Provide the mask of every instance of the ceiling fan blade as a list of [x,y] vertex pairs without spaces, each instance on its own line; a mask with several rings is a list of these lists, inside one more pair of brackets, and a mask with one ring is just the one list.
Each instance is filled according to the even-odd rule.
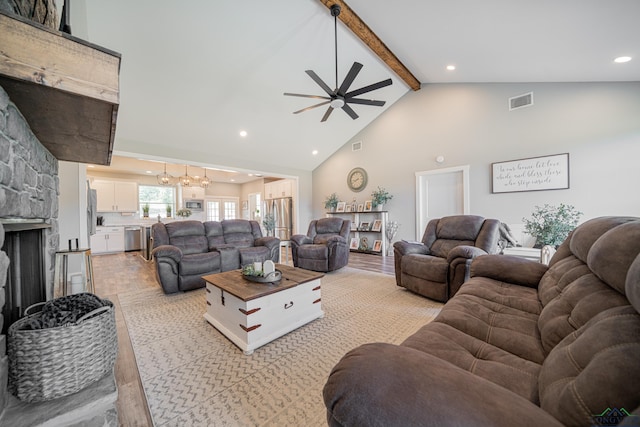
[[324,102],[310,106],[300,110],[293,112],[293,114],[296,114],[304,112],[317,107],[331,103],[329,102],[331,101],[326,101]]
[[357,98],[346,98],[344,102],[348,103],[377,106],[384,106],[386,102],[387,101],[373,100]]
[[305,72],[330,96],[334,94],[330,87],[325,83],[320,78],[314,71],[310,70],[306,70]]
[[342,108],[351,118],[355,120],[356,119],[359,117],[354,110],[345,103]]
[[363,65],[355,61],[344,80],[337,92],[337,94],[343,96],[349,88],[357,76],[361,69],[362,69]]
[[321,120],[321,122],[325,122],[327,120],[334,109],[333,107],[329,106],[329,107],[325,113]]
[[351,98],[377,89],[388,86],[392,84],[392,79],[387,79],[373,84],[353,91],[346,94],[345,95],[346,98]]
[[331,100],[331,98],[329,97],[324,96],[308,95],[304,94],[288,93],[284,93],[285,96],[292,96],[309,98],[320,99],[324,99]]

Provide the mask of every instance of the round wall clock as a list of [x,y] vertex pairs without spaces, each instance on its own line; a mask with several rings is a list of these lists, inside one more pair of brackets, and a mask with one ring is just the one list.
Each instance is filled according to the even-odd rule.
[[363,168],[357,167],[348,172],[347,181],[348,186],[352,191],[356,192],[360,192],[366,187],[368,178],[367,173]]

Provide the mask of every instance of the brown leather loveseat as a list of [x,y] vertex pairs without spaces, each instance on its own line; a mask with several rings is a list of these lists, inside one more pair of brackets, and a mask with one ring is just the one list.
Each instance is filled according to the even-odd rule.
[[471,277],[444,307],[434,321],[424,326],[400,345],[381,343],[366,344],[347,353],[332,371],[324,388],[324,398],[330,426],[382,425],[423,426],[575,426],[606,425],[640,425],[640,217],[603,217],[588,221],[578,227],[558,249],[549,266],[516,257],[497,255],[479,256],[471,265]]

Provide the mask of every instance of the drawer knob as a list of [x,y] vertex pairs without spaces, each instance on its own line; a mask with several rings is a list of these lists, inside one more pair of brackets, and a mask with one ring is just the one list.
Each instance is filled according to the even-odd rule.
[[292,307],[293,307],[294,303],[293,301],[289,301],[291,302],[287,304],[286,302],[284,305],[284,309],[288,309]]

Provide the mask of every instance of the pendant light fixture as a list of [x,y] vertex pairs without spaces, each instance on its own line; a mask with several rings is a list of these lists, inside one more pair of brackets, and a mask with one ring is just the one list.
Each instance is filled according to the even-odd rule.
[[169,185],[173,182],[174,178],[174,177],[168,174],[166,168],[166,162],[164,165],[164,172],[161,174],[157,175],[157,182],[162,185]]
[[196,180],[195,178],[188,175],[188,167],[189,166],[185,165],[185,175],[181,176],[179,179],[180,182],[183,187],[189,187],[192,185],[196,184]]
[[208,188],[211,183],[210,179],[207,177],[206,172],[206,168],[204,168],[204,177],[200,180],[199,185],[203,188]]

